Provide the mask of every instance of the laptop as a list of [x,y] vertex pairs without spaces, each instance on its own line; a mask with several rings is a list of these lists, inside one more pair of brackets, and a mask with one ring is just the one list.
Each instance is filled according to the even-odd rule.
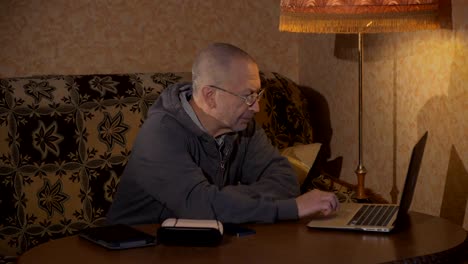
[[407,174],[404,185],[402,196],[399,204],[377,204],[355,203],[342,203],[339,210],[330,216],[314,218],[306,225],[311,228],[321,228],[336,229],[355,230],[379,232],[390,232],[402,226],[407,218],[407,214],[411,204],[416,184],[425,147],[427,139],[428,132],[425,133],[413,148]]

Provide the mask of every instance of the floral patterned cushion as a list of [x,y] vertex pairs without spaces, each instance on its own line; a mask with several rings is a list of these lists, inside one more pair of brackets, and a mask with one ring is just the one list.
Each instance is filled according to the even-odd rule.
[[360,201],[357,197],[357,188],[356,186],[342,180],[336,178],[326,173],[322,173],[322,174],[315,178],[311,180],[310,185],[306,186],[307,190],[318,189],[335,193],[340,203],[355,203],[359,202],[376,203],[380,203],[385,204],[389,202],[380,195],[367,188],[365,190],[367,197],[364,201]]
[[[42,76],[34,77],[0,79],[0,158],[0,255],[18,255],[34,246],[52,239],[74,234],[82,229],[103,224],[106,213],[111,203],[132,147],[133,142],[147,114],[148,109],[168,85],[181,81],[190,81],[191,73],[134,73],[136,74]],[[291,81],[279,74],[261,72],[262,87],[267,89],[261,103],[261,111],[256,118],[263,127],[274,145],[280,149],[299,143],[307,144],[312,142],[312,130],[309,116],[305,110],[307,106],[299,88]]]
[[261,73],[261,78],[262,86],[265,90],[264,98],[260,102],[260,107],[261,111],[256,115],[257,122],[261,123],[266,133],[273,145],[280,149],[292,146],[298,144],[308,144],[313,142],[313,134],[311,122],[311,116],[309,115],[307,101],[300,89],[294,82],[276,73],[271,73],[267,74]]

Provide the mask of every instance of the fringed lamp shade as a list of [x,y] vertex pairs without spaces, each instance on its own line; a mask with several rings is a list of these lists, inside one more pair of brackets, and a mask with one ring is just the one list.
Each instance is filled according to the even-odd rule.
[[326,33],[368,33],[399,32],[432,29],[439,28],[438,14],[439,4],[439,0],[281,0],[280,31]]

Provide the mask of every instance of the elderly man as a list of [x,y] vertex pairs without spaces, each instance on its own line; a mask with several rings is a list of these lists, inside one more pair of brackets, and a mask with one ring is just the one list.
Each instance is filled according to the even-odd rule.
[[139,132],[128,164],[124,172],[114,201],[107,216],[109,223],[139,224],[160,222],[170,217],[198,219],[217,219],[223,222],[235,223],[252,222],[274,222],[280,220],[296,219],[316,213],[327,215],[336,210],[338,203],[336,196],[332,193],[314,190],[299,196],[299,186],[293,171],[287,160],[271,145],[262,128],[255,123],[253,116],[260,110],[258,101],[262,94],[258,67],[252,57],[242,50],[229,44],[215,43],[202,50],[196,57],[192,68],[193,82],[176,84],[164,90],[149,112],[148,117]]

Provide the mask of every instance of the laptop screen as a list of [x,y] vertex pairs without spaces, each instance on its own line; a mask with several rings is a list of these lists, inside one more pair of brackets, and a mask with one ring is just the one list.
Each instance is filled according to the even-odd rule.
[[[402,195],[399,206],[399,210],[397,218],[397,221],[404,218],[407,214],[411,204],[415,189],[417,180],[421,165],[423,155],[428,135],[427,130],[425,133],[414,147],[412,151],[410,162],[403,190]],[[398,223],[394,224],[397,225]]]

